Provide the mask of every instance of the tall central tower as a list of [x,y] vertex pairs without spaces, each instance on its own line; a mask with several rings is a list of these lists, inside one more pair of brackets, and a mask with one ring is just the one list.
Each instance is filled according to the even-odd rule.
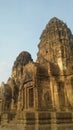
[[55,18],[52,18],[48,24],[47,24],[45,29],[44,29],[42,34],[40,38],[40,42],[38,46],[39,48],[38,56],[37,61],[37,62],[42,63],[44,62],[45,59],[48,63],[49,62],[54,63],[54,65],[58,65],[61,72],[63,73],[62,71],[67,69],[69,65],[70,62],[71,64],[72,60],[72,56],[73,58],[72,54],[73,38],[73,36],[70,30],[64,22],[54,17]]

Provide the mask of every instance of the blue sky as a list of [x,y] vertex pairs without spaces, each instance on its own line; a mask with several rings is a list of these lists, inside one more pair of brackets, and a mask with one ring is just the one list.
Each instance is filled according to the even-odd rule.
[[36,58],[38,50],[37,46],[39,43],[39,39],[43,29],[44,29],[46,25],[53,16],[57,17],[65,22],[71,30],[73,33],[73,0],[0,0],[0,84],[2,81],[6,82],[8,78],[11,74],[11,70],[14,62],[19,53],[24,50],[29,52],[30,53],[31,53],[33,59],[36,60]]

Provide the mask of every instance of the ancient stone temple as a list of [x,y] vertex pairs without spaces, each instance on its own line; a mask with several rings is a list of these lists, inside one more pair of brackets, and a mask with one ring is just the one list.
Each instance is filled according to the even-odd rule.
[[6,84],[2,82],[0,90],[0,123],[2,128],[6,128],[10,130],[30,130],[73,130],[73,37],[72,33],[65,23],[62,21],[54,17],[49,22],[46,26],[46,27],[43,31],[40,38],[40,42],[38,46],[39,50],[38,51],[37,58],[36,62],[34,62],[31,56],[28,52],[24,51],[19,54],[14,63],[12,70],[12,74],[9,78]]

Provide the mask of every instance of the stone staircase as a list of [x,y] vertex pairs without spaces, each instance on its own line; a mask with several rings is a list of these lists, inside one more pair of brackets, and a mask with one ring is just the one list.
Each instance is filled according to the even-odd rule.
[[[10,120],[6,122],[6,118],[5,117],[5,121],[4,119],[1,126],[1,129],[0,130],[73,130],[73,113],[67,112],[47,112],[49,111],[45,112],[46,111],[35,112],[31,113],[33,112],[26,112],[22,111],[16,114],[17,115],[12,116],[11,120]],[[6,117],[8,116],[6,115],[3,116]],[[26,114],[26,118],[25,120],[25,116]]]

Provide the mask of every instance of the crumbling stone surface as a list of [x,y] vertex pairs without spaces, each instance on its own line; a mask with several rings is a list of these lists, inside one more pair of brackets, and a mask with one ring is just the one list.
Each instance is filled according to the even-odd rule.
[[24,51],[20,53],[18,57],[17,57],[15,62],[14,63],[13,69],[14,68],[15,68],[19,65],[25,66],[23,65],[26,65],[29,61],[33,61],[32,60],[31,56],[28,52]]

